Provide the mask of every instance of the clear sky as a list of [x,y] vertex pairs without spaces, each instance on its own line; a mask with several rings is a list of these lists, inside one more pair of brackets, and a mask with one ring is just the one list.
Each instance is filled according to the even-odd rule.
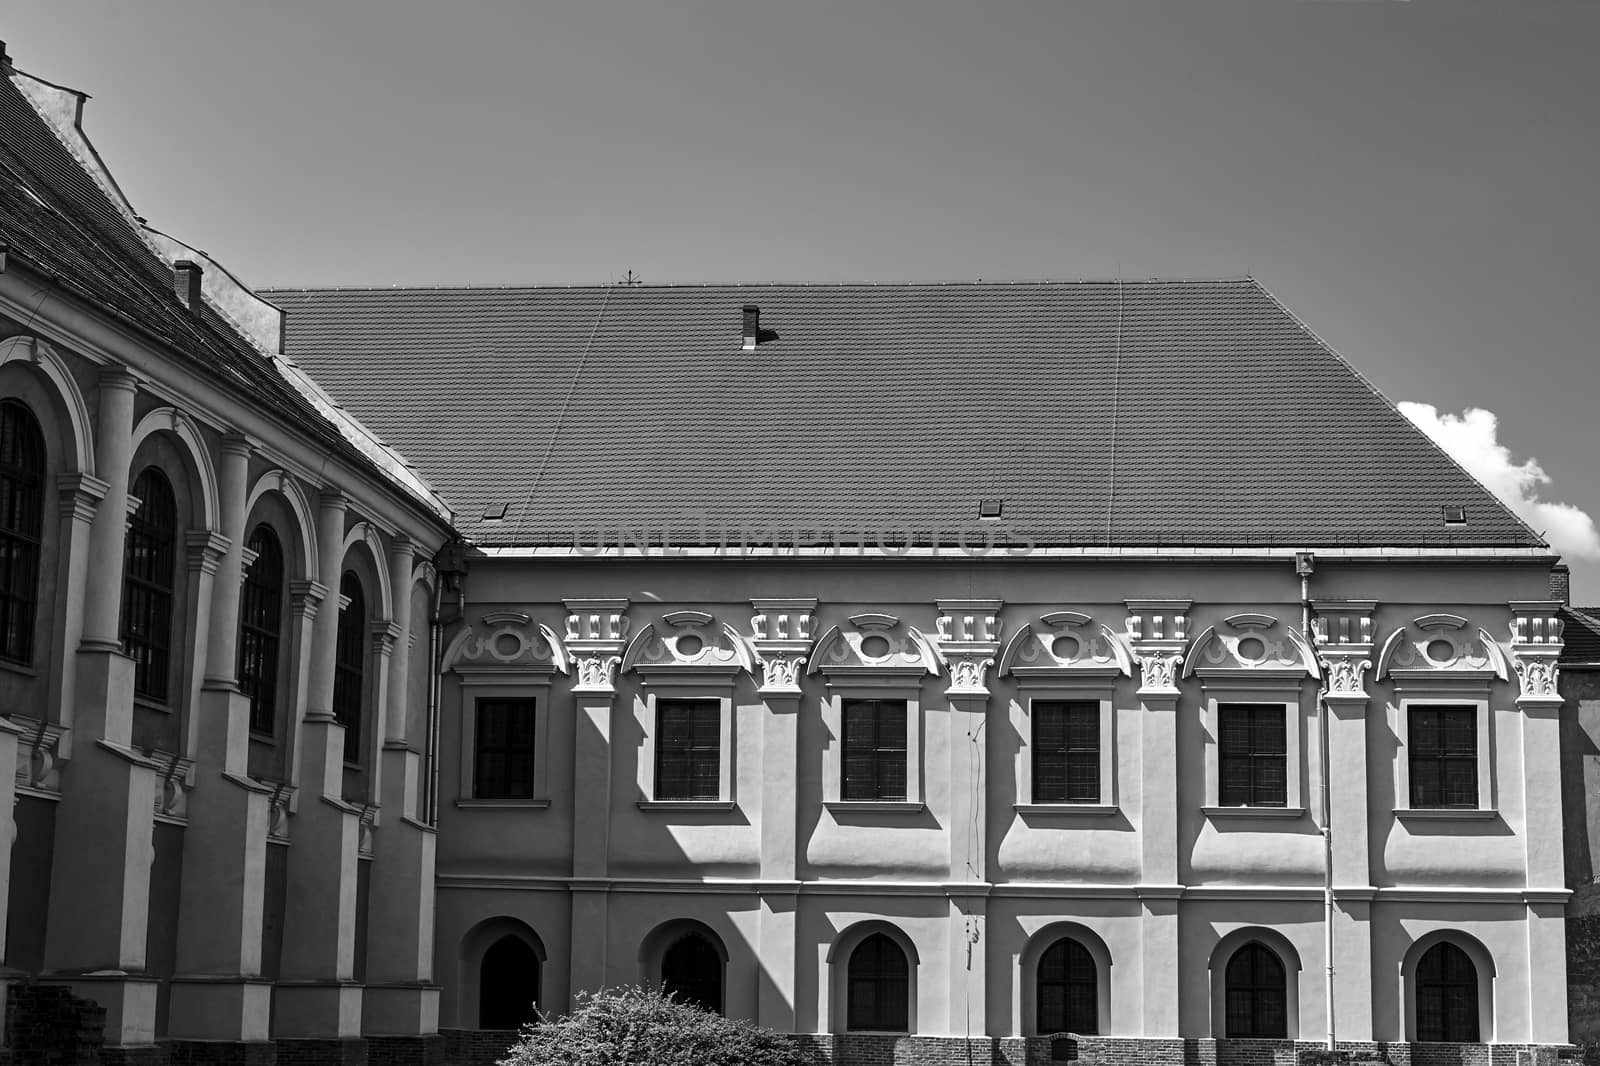
[[[425,3],[414,0],[7,0],[0,31],[20,69],[92,93],[85,126],[138,210],[154,224],[215,255],[253,286],[610,282],[632,269],[647,282],[1256,276],[1393,400],[1495,412],[1455,428],[1524,492],[1600,513],[1600,361],[1595,354],[1600,282],[1600,4],[1590,0],[881,0],[575,0]],[[1600,603],[1600,559],[1573,559],[1577,600]],[[1515,468],[1535,456],[1552,481],[1540,485]]]

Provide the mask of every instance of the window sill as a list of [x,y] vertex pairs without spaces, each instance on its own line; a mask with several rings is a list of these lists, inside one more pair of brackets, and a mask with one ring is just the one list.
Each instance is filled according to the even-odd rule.
[[18,662],[0,659],[0,672],[9,673],[28,678],[36,678],[40,675],[37,670],[28,665]]
[[1306,815],[1307,809],[1303,807],[1221,806],[1204,806],[1201,811],[1207,818],[1256,818],[1297,819]]
[[136,695],[134,699],[134,708],[147,710],[165,714],[173,714],[173,709],[168,702]]
[[831,800],[824,802],[823,806],[830,811],[843,812],[919,813],[925,809],[925,805],[919,801],[867,800]]
[[1496,809],[1470,808],[1406,808],[1393,810],[1394,817],[1403,821],[1408,820],[1430,821],[1471,820],[1485,821],[1497,818],[1499,813]]
[[1018,815],[1033,816],[1088,816],[1101,817],[1112,816],[1120,813],[1120,807],[1115,804],[1081,803],[1019,803],[1012,806]]
[[551,801],[547,798],[458,798],[455,802],[456,808],[471,809],[493,809],[498,808],[521,809],[540,809],[549,808]]
[[644,811],[708,811],[717,812],[734,810],[736,804],[730,800],[642,800],[635,803],[638,809]]

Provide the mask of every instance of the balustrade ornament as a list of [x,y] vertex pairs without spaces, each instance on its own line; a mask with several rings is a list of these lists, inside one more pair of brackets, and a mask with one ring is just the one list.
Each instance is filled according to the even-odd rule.
[[60,756],[63,738],[67,731],[57,723],[44,722],[14,713],[9,720],[22,733],[18,738],[15,778],[16,788],[21,792],[55,796],[60,794]]

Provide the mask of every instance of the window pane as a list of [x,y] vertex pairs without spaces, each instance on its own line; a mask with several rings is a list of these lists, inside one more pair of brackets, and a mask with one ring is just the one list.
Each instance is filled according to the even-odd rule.
[[474,795],[478,798],[508,798],[525,799],[534,797],[535,739],[535,700],[530,698],[478,699],[475,738],[476,749]]
[[691,699],[657,700],[656,778],[654,798],[661,800],[714,800],[720,798],[721,734],[721,703],[717,700]]

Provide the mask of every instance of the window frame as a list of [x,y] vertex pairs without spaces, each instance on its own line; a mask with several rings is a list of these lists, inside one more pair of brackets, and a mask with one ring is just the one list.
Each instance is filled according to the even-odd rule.
[[[285,663],[283,655],[289,604],[288,555],[283,546],[283,539],[270,522],[260,521],[251,528],[245,550],[250,557],[241,577],[235,671],[236,684],[249,703],[249,731],[251,736],[266,740],[276,740],[282,690],[281,684]],[[251,545],[257,543],[257,534],[263,531],[269,534],[276,546],[279,567],[276,584],[273,627],[264,626],[248,617],[252,607],[252,575],[263,554]],[[269,643],[271,651],[260,677],[252,679],[246,676],[247,649],[252,646],[252,638]],[[265,687],[268,693],[264,714],[257,715],[261,705],[259,689]],[[258,582],[254,587],[260,591],[265,587]],[[258,723],[264,717],[266,724],[264,729]]]
[[[1493,712],[1486,682],[1467,681],[1453,686],[1431,684],[1424,695],[1406,690],[1408,686],[1397,684],[1393,712],[1397,744],[1394,762],[1396,815],[1403,818],[1493,818],[1497,812],[1497,798],[1495,794]],[[1477,799],[1474,806],[1413,806],[1411,784],[1412,745],[1411,740],[1411,710],[1434,707],[1470,707],[1474,712],[1477,771],[1476,782]]]
[[[924,806],[924,783],[922,769],[924,754],[924,714],[919,685],[909,685],[899,678],[885,678],[880,685],[864,678],[851,678],[850,683],[830,685],[829,695],[823,702],[824,733],[833,739],[824,749],[824,806],[836,810],[921,811]],[[900,800],[868,799],[848,799],[844,798],[845,764],[844,705],[859,700],[894,701],[904,703],[906,719],[906,774],[905,797]]]
[[[843,1033],[876,1033],[909,1035],[913,1033],[915,1013],[912,1000],[915,990],[913,975],[915,964],[903,945],[883,930],[872,930],[859,938],[850,948],[844,960]],[[904,1026],[881,1026],[857,1025],[855,1021],[852,991],[858,980],[854,970],[858,955],[867,945],[880,941],[892,949],[903,965],[901,1008]],[[873,973],[877,985],[881,990],[885,977]],[[881,1016],[869,1020],[880,1021]]]
[[[1269,703],[1219,702],[1217,708],[1218,806],[1276,808],[1288,806],[1288,763],[1289,759],[1288,710],[1283,704]],[[1245,716],[1243,732],[1246,738],[1243,750],[1231,751],[1228,739],[1230,735],[1229,718]],[[1230,794],[1229,771],[1232,762],[1243,767],[1248,778],[1242,797]],[[1280,789],[1269,789],[1271,782],[1261,780],[1261,767],[1281,761],[1279,775]],[[1271,720],[1273,737],[1263,738],[1263,720]]]
[[[133,691],[136,702],[163,710],[174,710],[178,706],[173,686],[173,654],[179,643],[174,634],[177,622],[179,585],[178,556],[183,526],[178,494],[169,475],[158,462],[144,464],[129,486],[130,502],[139,501],[130,510],[124,539],[119,634],[124,653],[134,662]],[[150,473],[160,478],[170,507],[171,527],[162,531],[154,519],[141,517],[152,495],[148,486],[143,494],[137,491]],[[159,574],[135,574],[136,535],[155,542],[147,548],[153,560],[148,570],[164,567],[167,576],[163,586]],[[134,633],[136,601],[145,606],[137,612],[140,627],[148,624],[148,632]],[[160,683],[159,691],[150,687],[155,679]],[[136,652],[139,648],[148,654],[148,660]],[[161,614],[160,605],[164,604],[164,617],[153,617]]]
[[[362,757],[367,737],[362,736],[366,728],[367,693],[372,682],[371,643],[372,637],[368,606],[368,591],[358,571],[351,566],[342,571],[335,604],[338,613],[335,626],[334,685],[330,711],[344,728],[342,757],[344,767],[352,769],[365,768],[366,762]],[[344,590],[348,581],[353,581],[361,596],[359,613],[350,611],[356,600]],[[359,655],[353,661],[343,658],[352,635],[359,648]],[[354,695],[350,695],[349,681],[352,675],[356,678]],[[357,616],[347,629],[346,616],[353,613]]]
[[[1017,807],[1024,813],[1048,813],[1058,811],[1066,813],[1110,813],[1116,811],[1116,719],[1115,704],[1108,686],[1093,684],[1074,686],[1057,682],[1046,686],[1026,686],[1021,690],[1013,707],[1021,712],[1013,722],[1022,741],[1017,759]],[[1095,704],[1098,721],[1098,794],[1094,800],[1044,800],[1039,797],[1036,782],[1037,754],[1034,750],[1038,705],[1051,703]]]
[[[1250,685],[1233,678],[1222,684],[1205,682],[1202,708],[1204,747],[1205,797],[1204,815],[1211,818],[1248,817],[1293,819],[1305,816],[1305,763],[1307,758],[1306,709],[1302,685],[1304,675],[1297,672],[1286,677],[1265,677]],[[1221,801],[1221,706],[1243,704],[1281,707],[1285,716],[1285,802],[1283,806],[1223,805]]]
[[[642,731],[643,741],[639,752],[636,778],[641,798],[635,805],[642,810],[730,810],[735,806],[736,740],[735,716],[733,712],[734,677],[717,675],[682,676],[663,672],[641,677],[641,691],[635,698],[635,716]],[[657,787],[660,705],[661,701],[715,701],[719,720],[718,788],[716,797],[707,798],[660,798]]]
[[[1251,939],[1240,944],[1229,953],[1223,967],[1223,1010],[1224,1028],[1222,1036],[1226,1039],[1263,1039],[1286,1040],[1291,1038],[1293,1031],[1289,1016],[1291,1001],[1288,988],[1291,970],[1281,955],[1268,944],[1258,939]],[[1251,1000],[1249,1014],[1250,1032],[1235,1033],[1231,1023],[1233,1012],[1231,1003],[1235,989],[1230,975],[1235,964],[1247,951],[1260,953],[1255,957],[1266,957],[1276,966],[1279,976],[1276,986],[1258,981],[1240,989],[1258,994],[1265,991],[1275,991],[1279,998],[1278,1007],[1282,1022],[1281,1032],[1264,1033],[1257,1031],[1261,1026],[1262,1004],[1256,999]]]
[[[0,662],[25,669],[32,669],[37,640],[45,530],[45,485],[49,475],[49,448],[41,422],[30,407],[19,398],[8,397],[0,401],[0,428],[6,424],[3,413],[8,409],[16,413],[9,424],[15,428],[15,448],[19,453],[29,447],[36,452],[32,465],[23,462],[0,468],[0,484],[4,484],[18,497],[20,519],[15,527],[0,527],[0,543],[10,543],[10,554],[23,560],[17,567],[1,568],[9,579],[17,570],[24,571],[21,580],[0,585]],[[16,655],[7,654],[7,646],[14,636],[19,647]],[[18,620],[14,630],[3,622],[12,616],[13,605]]]
[[[1080,939],[1067,932],[1052,938],[1034,961],[1034,1029],[1040,1035],[1065,1032],[1088,1036],[1099,1035],[1101,1024],[1101,967],[1094,951]],[[1065,988],[1064,1026],[1046,1028],[1043,1019],[1045,990],[1056,983]],[[1072,989],[1076,986],[1081,991],[1085,985],[1089,989],[1088,1002],[1093,1016],[1088,1028],[1072,1025]],[[1066,973],[1063,980],[1046,982],[1043,971],[1046,961],[1060,947],[1067,951]],[[1072,955],[1074,950],[1088,963],[1089,977],[1085,981],[1081,974],[1075,979],[1071,973]]]
[[[457,808],[548,808],[550,804],[549,756],[550,678],[548,673],[519,673],[493,668],[475,670],[458,663],[454,668],[459,680],[461,735],[458,794],[454,802]],[[476,743],[477,721],[476,701],[481,699],[532,699],[534,707],[534,734],[533,796],[529,798],[478,798],[476,778],[477,747]]]
[[[1438,939],[1417,956],[1412,976],[1413,988],[1414,1042],[1477,1043],[1481,1041],[1484,1028],[1482,1016],[1482,989],[1483,977],[1471,953],[1447,937]],[[1439,1015],[1440,1035],[1432,1035],[1424,1029],[1424,994],[1435,988],[1446,990],[1453,986],[1462,987],[1462,982],[1446,979],[1431,987],[1424,977],[1424,967],[1432,956],[1439,954],[1446,958],[1445,951],[1452,952],[1463,960],[1471,972],[1471,1036],[1452,1033],[1447,1003],[1442,1003]]]
[[[472,753],[473,768],[471,791],[473,800],[510,801],[535,799],[537,794],[537,767],[541,753],[538,734],[539,712],[537,695],[491,696],[477,694],[472,698],[473,734],[474,743]],[[493,795],[484,794],[483,774],[484,746],[481,742],[485,709],[500,704],[508,717],[521,714],[531,719],[527,732],[526,773],[527,795],[514,795],[507,792]],[[515,748],[509,743],[504,746],[508,754]],[[508,782],[512,776],[508,773],[505,776]]]

